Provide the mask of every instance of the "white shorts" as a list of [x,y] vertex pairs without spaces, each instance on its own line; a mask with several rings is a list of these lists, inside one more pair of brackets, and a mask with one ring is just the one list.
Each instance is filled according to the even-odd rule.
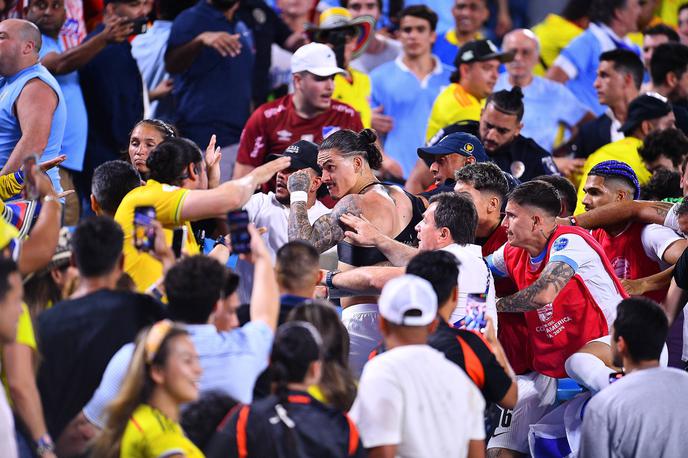
[[518,394],[518,400],[514,409],[502,409],[501,415],[496,428],[488,443],[487,448],[504,448],[526,454],[529,453],[528,436],[530,425],[538,422],[551,408],[556,397],[556,379],[533,372],[517,376]]
[[356,304],[343,309],[341,317],[343,323],[349,334],[350,345],[349,354],[349,362],[351,371],[355,378],[359,378],[365,364],[368,360],[370,353],[382,342],[382,337],[379,329],[378,318],[379,313],[377,304]]

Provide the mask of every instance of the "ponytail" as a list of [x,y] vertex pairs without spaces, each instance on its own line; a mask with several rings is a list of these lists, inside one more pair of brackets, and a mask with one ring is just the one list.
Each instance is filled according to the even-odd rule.
[[348,156],[359,155],[364,157],[371,169],[378,170],[382,165],[383,158],[382,153],[377,145],[377,141],[378,137],[375,131],[367,128],[357,133],[351,130],[346,129],[337,131],[326,138],[320,146],[320,150],[335,149],[343,156]]

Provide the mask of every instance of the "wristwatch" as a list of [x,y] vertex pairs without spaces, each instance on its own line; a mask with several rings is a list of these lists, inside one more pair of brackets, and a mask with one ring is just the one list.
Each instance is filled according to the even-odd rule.
[[62,203],[59,198],[59,197],[51,195],[47,195],[43,197],[43,202],[56,202],[61,205]]
[[333,283],[332,280],[335,275],[341,272],[340,270],[335,270],[331,271],[328,271],[326,275],[326,279],[325,283],[328,288],[336,288]]
[[36,454],[40,457],[48,453],[54,453],[54,444],[50,435],[46,433],[42,436],[36,441]]
[[578,224],[576,218],[574,216],[570,216],[569,219],[570,225],[573,226],[577,226]]

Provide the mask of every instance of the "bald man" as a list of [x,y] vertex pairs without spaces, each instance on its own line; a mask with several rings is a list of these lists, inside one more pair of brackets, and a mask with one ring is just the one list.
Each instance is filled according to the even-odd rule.
[[[523,89],[525,110],[523,121],[522,135],[533,138],[540,146],[551,152],[565,137],[561,136],[560,127],[565,127],[570,132],[576,130],[578,125],[594,118],[588,110],[564,85],[534,75],[533,70],[539,60],[539,40],[529,29],[516,29],[505,36],[503,42],[503,51],[515,53],[514,60],[506,64],[507,72],[500,75],[494,90],[509,89],[516,84]],[[561,161],[558,157],[555,161],[560,171],[568,176],[575,167],[582,167],[582,163],[565,159]]]
[[[67,114],[64,97],[56,80],[39,62],[39,51],[42,43],[39,29],[31,22],[18,19],[8,19],[0,22],[0,168],[0,175],[18,171],[26,157],[35,152],[44,162],[60,155]],[[54,167],[48,173],[56,191],[61,192],[58,170]]]

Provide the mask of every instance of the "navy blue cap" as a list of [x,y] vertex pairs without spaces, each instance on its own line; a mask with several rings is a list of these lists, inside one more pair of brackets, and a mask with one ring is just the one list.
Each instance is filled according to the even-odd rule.
[[417,149],[417,155],[429,165],[435,160],[434,156],[452,154],[460,154],[466,157],[474,157],[477,162],[487,162],[489,159],[485,152],[482,144],[476,136],[465,132],[455,132],[445,136],[432,146],[422,147]]

